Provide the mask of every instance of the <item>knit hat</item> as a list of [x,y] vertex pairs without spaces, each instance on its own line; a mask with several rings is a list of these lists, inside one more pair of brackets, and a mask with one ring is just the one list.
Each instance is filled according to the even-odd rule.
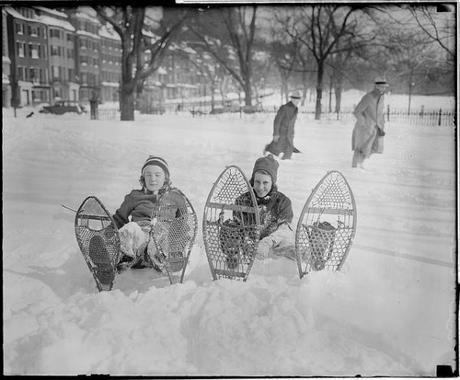
[[141,175],[142,174],[145,167],[149,165],[153,165],[158,166],[164,171],[165,175],[169,178],[170,175],[168,166],[167,162],[163,159],[159,157],[150,155],[147,159],[142,167],[141,171]]
[[274,159],[273,155],[269,154],[269,155],[257,159],[255,163],[251,179],[253,180],[256,172],[261,170],[265,171],[271,176],[273,185],[276,184],[277,178],[277,173],[279,165],[279,163]]

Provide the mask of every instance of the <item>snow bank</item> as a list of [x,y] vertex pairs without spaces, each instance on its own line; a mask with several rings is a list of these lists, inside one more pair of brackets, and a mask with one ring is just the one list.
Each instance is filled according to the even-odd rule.
[[200,230],[183,283],[171,287],[147,269],[127,272],[119,277],[112,292],[98,293],[77,246],[73,231],[73,215],[60,204],[76,208],[87,195],[97,195],[113,213],[127,192],[138,186],[141,165],[149,154],[161,155],[169,162],[173,183],[186,193],[198,213],[200,227],[204,203],[214,181],[227,164],[237,164],[247,173],[271,136],[272,115],[225,115],[191,118],[181,115],[156,116],[140,115],[135,122],[91,121],[88,115],[56,115],[12,116],[11,110],[3,110],[3,270],[4,374],[66,375],[100,373],[117,375],[348,376],[434,376],[437,364],[454,365],[455,323],[455,134],[452,129],[389,124],[384,155],[372,156],[365,171],[351,169],[350,139],[353,122],[311,121],[300,115],[296,128],[296,145],[302,152],[291,162],[280,162],[279,189],[291,198],[295,212],[294,228],[306,198],[319,179],[329,170],[339,170],[345,175],[354,193],[358,211],[358,228],[353,247],[341,273],[314,272],[300,281],[295,263],[282,258],[256,262],[247,283],[227,280],[212,281]]

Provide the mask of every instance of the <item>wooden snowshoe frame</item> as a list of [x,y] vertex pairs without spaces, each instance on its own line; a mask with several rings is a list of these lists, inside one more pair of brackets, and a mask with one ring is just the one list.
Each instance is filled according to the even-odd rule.
[[[160,198],[158,208],[154,217],[156,218],[152,227],[150,235],[154,242],[158,253],[163,257],[164,265],[161,269],[168,277],[171,284],[183,282],[185,272],[189,259],[192,248],[196,238],[198,227],[198,222],[196,213],[189,199],[178,189],[174,188],[167,192]],[[168,196],[174,193],[181,196],[184,202],[184,206],[179,208],[168,201]]]
[[295,243],[296,256],[300,278],[311,271],[328,270],[337,271],[341,269],[349,252],[356,231],[357,215],[355,200],[351,188],[343,175],[337,171],[329,171],[319,182],[312,191],[306,202],[300,215],[296,230]]
[[120,252],[120,242],[117,227],[112,217],[99,199],[94,196],[88,196],[82,203],[76,213],[74,226],[75,230],[76,239],[84,259],[94,278],[99,291],[106,290],[111,290],[113,285],[113,281],[108,284],[102,284],[96,275],[95,270],[96,266],[92,261],[89,254],[89,250],[90,240],[95,236],[99,236],[103,239],[105,247],[110,257],[112,267],[115,268],[117,263]]
[[246,281],[254,261],[259,239],[260,227],[260,218],[255,195],[247,179],[239,167],[233,165],[227,167],[218,177],[209,194],[205,205],[203,219],[203,235],[205,250],[213,279],[226,278]]

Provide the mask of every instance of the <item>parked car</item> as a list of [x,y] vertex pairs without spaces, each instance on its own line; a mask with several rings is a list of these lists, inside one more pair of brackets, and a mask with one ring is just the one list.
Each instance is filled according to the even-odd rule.
[[87,112],[84,106],[75,101],[62,100],[57,102],[53,105],[49,106],[43,106],[39,113],[50,113],[60,115],[69,112],[74,112],[78,114],[85,113]]

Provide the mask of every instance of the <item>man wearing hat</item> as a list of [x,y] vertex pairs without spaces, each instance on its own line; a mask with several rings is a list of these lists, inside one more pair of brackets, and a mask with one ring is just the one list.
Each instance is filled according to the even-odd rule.
[[300,153],[294,146],[294,129],[298,111],[298,107],[301,97],[300,92],[296,91],[290,95],[290,101],[280,107],[274,120],[273,139],[264,149],[264,154],[271,153],[278,156],[283,152],[282,159],[287,160],[291,159],[292,153]]
[[372,153],[383,153],[384,120],[384,94],[388,87],[386,80],[382,77],[377,77],[374,82],[374,89],[370,92],[363,96],[359,103],[354,110],[354,114],[356,118],[356,122],[352,134],[352,149],[354,152],[352,162],[352,167],[358,167],[363,168],[363,163],[365,159],[369,158]]

